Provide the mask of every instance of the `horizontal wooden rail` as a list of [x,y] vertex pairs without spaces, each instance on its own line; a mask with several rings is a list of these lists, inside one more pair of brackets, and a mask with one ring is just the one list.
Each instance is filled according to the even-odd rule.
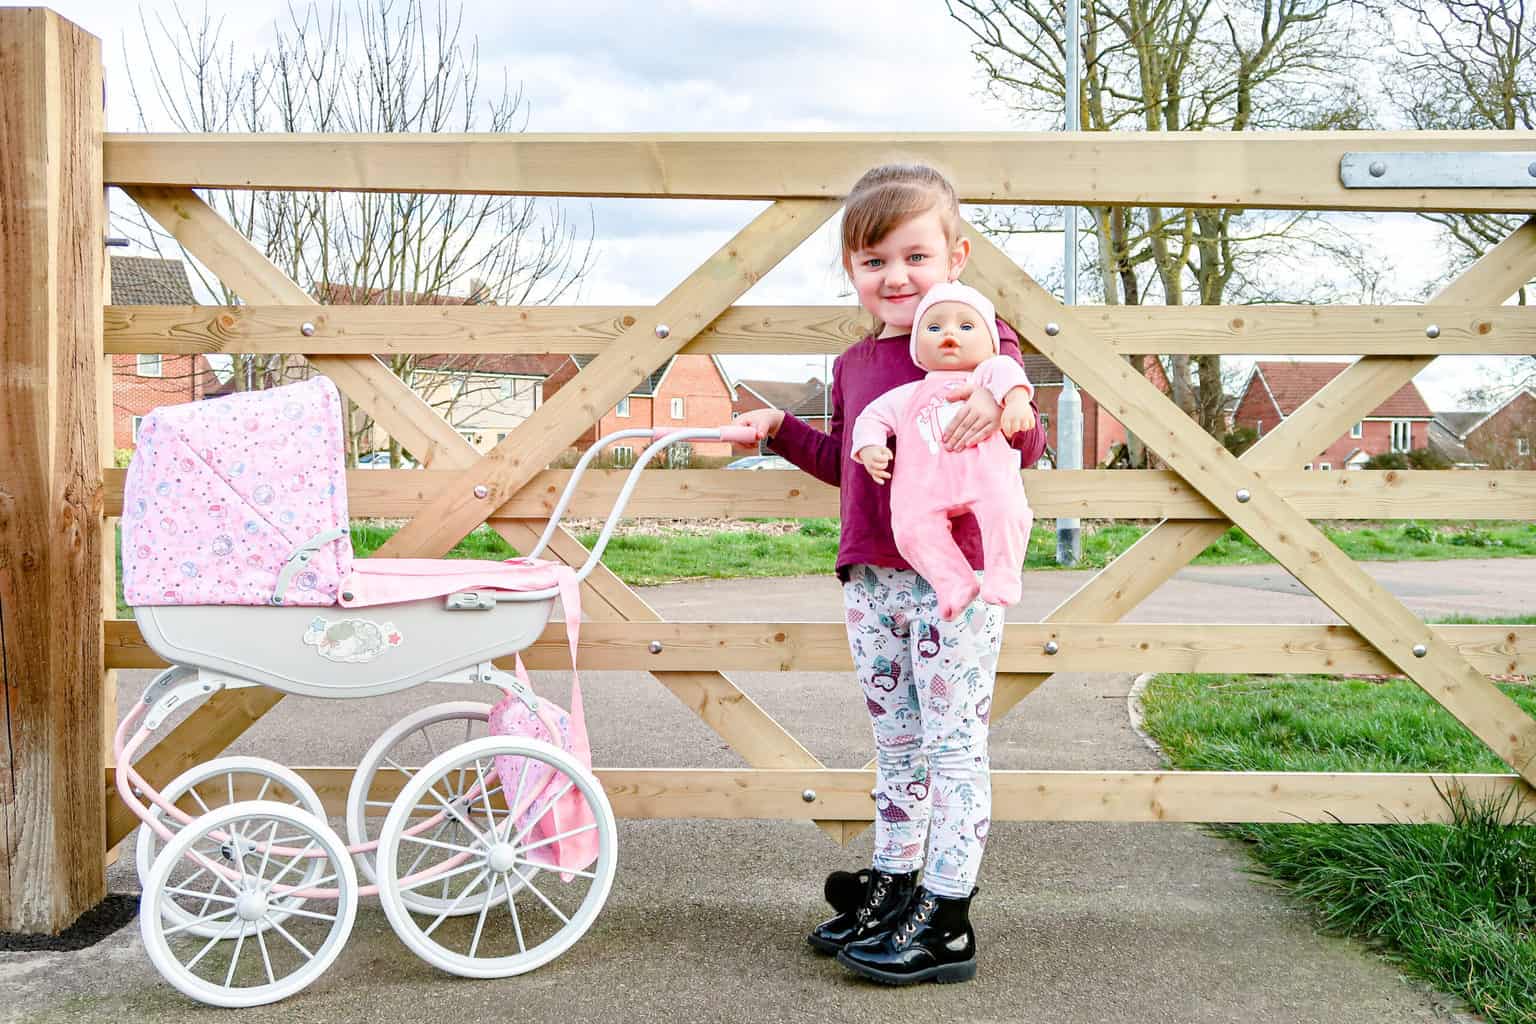
[[[1397,670],[1347,625],[1122,623],[1018,623],[1007,625],[998,672],[1123,672],[1130,671],[1263,673],[1394,674]],[[842,672],[852,670],[845,625],[837,622],[668,622],[584,622],[579,664],[583,670],[818,672]],[[1536,626],[1444,625],[1429,627],[1486,675],[1536,674]],[[108,668],[159,668],[166,664],[144,644],[136,621],[106,620],[106,663]],[[571,659],[563,626],[554,623],[522,655],[530,669],[567,670]],[[1057,654],[1045,653],[1047,641],[1057,642]],[[653,641],[662,644],[659,653],[649,653]]]
[[1536,132],[908,133],[680,134],[283,135],[106,134],[104,172],[106,184],[232,189],[275,189],[743,199],[759,200],[825,198],[844,195],[865,169],[895,159],[922,159],[947,171],[964,202],[1393,210],[1526,211],[1532,206],[1528,189],[1345,189],[1339,178],[1340,159],[1348,152],[1522,151],[1536,149]]
[[[371,353],[600,354],[625,329],[653,312],[642,307],[354,306],[106,306],[105,347],[108,354],[317,353],[354,355]],[[1416,306],[1120,306],[1083,308],[1117,353],[1364,355],[1369,354],[1536,354],[1536,308],[1509,306],[1438,309]],[[733,306],[681,351],[714,354],[838,354],[869,330],[867,319],[849,306]]]
[[[1261,472],[1260,476],[1307,517],[1320,520],[1385,519],[1536,520],[1536,473],[1525,471],[1306,471],[1298,469]],[[837,491],[799,471],[661,470],[644,473],[626,509],[627,516],[672,518],[685,509],[687,516],[810,518],[839,515]],[[1164,470],[1027,471],[1022,474],[1030,504],[1039,517],[1076,516],[1127,519],[1220,519],[1219,511],[1175,473]],[[349,508],[355,518],[403,518],[415,514],[456,473],[442,470],[356,470],[347,472]],[[497,512],[503,517],[547,518],[569,479],[569,470],[544,470]],[[614,507],[626,470],[595,470],[586,472],[567,514],[583,518],[606,517]],[[104,469],[106,515],[121,515],[125,470]]]
[[[1357,823],[1447,822],[1452,819],[1445,795],[1458,791],[1473,800],[1501,800],[1513,794],[1505,813],[1514,821],[1532,795],[1529,787],[1514,775],[1415,773],[1234,773],[1169,771],[1001,770],[992,772],[992,821],[1241,822],[1295,823],[1299,821]],[[875,808],[869,796],[875,773],[866,770],[642,769],[597,768],[596,773],[619,817],[645,819],[810,819],[871,820]],[[330,815],[342,815],[354,771],[346,767],[311,767],[295,769],[313,786]],[[395,800],[406,778],[402,774],[380,773],[369,796],[378,802]],[[108,838],[117,841],[135,821],[108,788],[114,827]],[[237,799],[255,795],[255,781],[249,790],[236,789]]]

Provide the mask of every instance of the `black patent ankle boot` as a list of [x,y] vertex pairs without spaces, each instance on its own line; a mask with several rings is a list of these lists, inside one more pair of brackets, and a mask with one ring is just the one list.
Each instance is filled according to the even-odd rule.
[[865,868],[855,872],[837,870],[830,873],[824,884],[824,896],[827,903],[839,914],[855,911],[861,903],[873,873],[873,868]]
[[856,906],[820,924],[807,936],[807,941],[819,951],[830,955],[838,953],[847,943],[867,938],[884,930],[900,915],[915,891],[918,871],[896,875],[872,869],[868,884]]
[[968,919],[969,905],[977,890],[973,889],[970,897],[954,898],[939,896],[921,887],[889,931],[845,945],[838,955],[838,961],[860,975],[886,984],[901,985],[924,981],[945,983],[969,980],[975,976],[977,968],[975,936]]

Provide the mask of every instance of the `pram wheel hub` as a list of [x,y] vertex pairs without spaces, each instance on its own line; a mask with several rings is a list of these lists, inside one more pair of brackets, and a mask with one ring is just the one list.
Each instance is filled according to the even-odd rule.
[[236,903],[237,914],[244,921],[250,922],[260,920],[268,914],[268,901],[264,892],[259,891],[247,890],[238,899]]

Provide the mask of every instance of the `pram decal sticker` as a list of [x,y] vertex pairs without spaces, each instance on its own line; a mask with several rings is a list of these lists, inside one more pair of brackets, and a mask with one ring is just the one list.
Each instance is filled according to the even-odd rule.
[[322,657],[336,662],[359,663],[372,661],[403,643],[403,636],[392,623],[359,618],[350,618],[333,622],[318,616],[311,620],[302,639],[306,645],[314,646]]

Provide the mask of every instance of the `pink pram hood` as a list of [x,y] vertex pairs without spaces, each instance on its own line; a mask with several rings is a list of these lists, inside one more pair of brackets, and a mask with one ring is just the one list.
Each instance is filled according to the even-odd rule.
[[264,605],[272,602],[281,573],[301,546],[328,531],[340,531],[340,537],[317,548],[283,588],[284,605],[335,605],[341,581],[352,569],[353,553],[349,534],[339,395],[328,378],[318,377],[299,384],[158,408],[144,419],[125,482],[122,542],[124,598],[129,605],[202,604]]

